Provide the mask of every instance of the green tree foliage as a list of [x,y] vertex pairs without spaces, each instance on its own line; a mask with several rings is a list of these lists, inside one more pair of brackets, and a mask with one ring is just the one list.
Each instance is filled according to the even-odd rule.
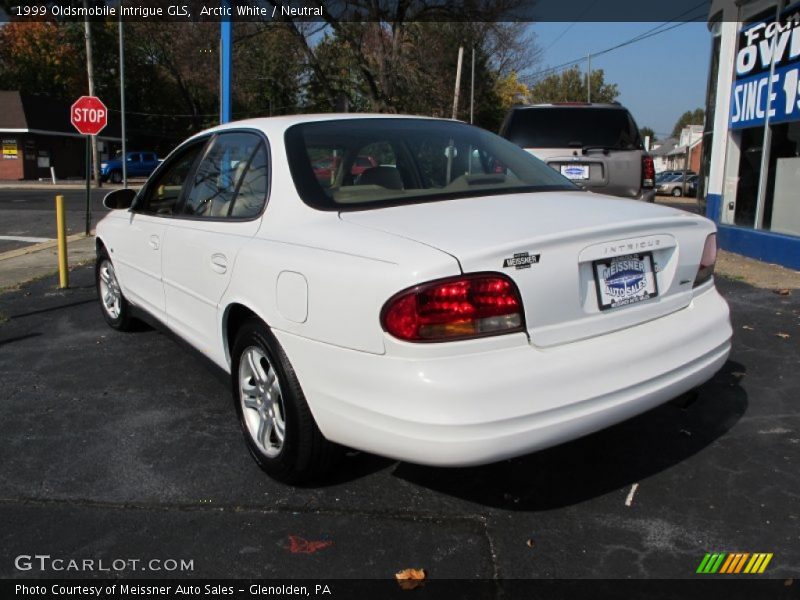
[[651,144],[658,139],[653,129],[649,127],[645,126],[640,129],[640,135],[643,141],[649,135]]
[[[557,73],[553,73],[541,79],[532,85],[530,91],[530,98],[533,103],[570,102],[586,102],[588,97],[585,72],[577,65]],[[591,75],[591,102],[606,103],[615,101],[619,95],[618,84],[606,83],[603,69],[593,69]]]
[[[472,47],[475,48],[475,123],[496,130],[510,104],[524,99],[528,88],[517,76],[537,60],[536,48],[524,24],[505,24],[476,18],[474,22],[418,20],[402,2],[392,4],[398,13],[366,22],[237,22],[234,28],[233,113],[235,119],[303,112],[326,112],[336,110],[392,112],[451,117],[458,47],[465,47],[457,118],[469,120]],[[191,134],[219,122],[219,29],[216,23],[129,22],[124,24],[127,130],[129,146],[164,153]],[[45,95],[68,103],[88,91],[82,23],[10,23],[0,29],[0,88]],[[119,79],[117,22],[93,22],[95,92],[109,106],[111,122],[119,118]],[[489,9],[511,0],[497,0]]]
[[703,108],[698,108],[693,111],[690,110],[685,112],[680,116],[675,125],[672,132],[672,136],[676,137],[680,136],[681,130],[688,125],[700,125],[704,124],[705,116],[705,112]]

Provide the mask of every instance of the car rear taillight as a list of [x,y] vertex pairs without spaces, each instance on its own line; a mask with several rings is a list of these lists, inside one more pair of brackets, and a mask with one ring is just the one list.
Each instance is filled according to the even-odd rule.
[[653,188],[655,185],[655,171],[653,158],[650,156],[643,156],[642,161],[642,187],[647,188]]
[[381,322],[384,330],[400,340],[415,342],[438,342],[524,331],[522,304],[518,289],[512,280],[503,274],[482,273],[461,276],[429,282],[400,292],[386,302],[381,313]]
[[717,248],[716,233],[711,233],[706,239],[698,271],[694,283],[694,288],[709,280],[713,274],[717,255]]

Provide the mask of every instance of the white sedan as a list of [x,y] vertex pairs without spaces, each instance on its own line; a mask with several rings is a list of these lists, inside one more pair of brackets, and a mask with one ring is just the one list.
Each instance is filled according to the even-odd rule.
[[686,212],[586,192],[520,148],[495,135],[460,122],[412,117],[349,114],[293,116],[235,122],[197,134],[173,151],[138,193],[117,189],[104,200],[112,211],[97,225],[97,284],[104,318],[114,329],[129,329],[143,314],[155,318],[231,374],[233,399],[250,452],[267,474],[285,481],[310,480],[325,471],[341,445],[416,463],[446,466],[477,465],[533,452],[607,427],[670,400],[708,380],[727,360],[732,332],[727,305],[713,286],[716,238],[713,222]]

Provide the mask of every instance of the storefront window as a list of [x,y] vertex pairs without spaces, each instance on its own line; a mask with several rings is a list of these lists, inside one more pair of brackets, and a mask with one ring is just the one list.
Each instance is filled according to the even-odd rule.
[[764,131],[763,127],[753,127],[741,130],[739,149],[738,184],[737,182],[734,222],[737,226],[753,227],[755,222],[760,176],[763,146]]
[[800,122],[771,125],[771,138],[768,170],[764,204],[763,228],[778,232],[796,235],[800,235],[800,168]]

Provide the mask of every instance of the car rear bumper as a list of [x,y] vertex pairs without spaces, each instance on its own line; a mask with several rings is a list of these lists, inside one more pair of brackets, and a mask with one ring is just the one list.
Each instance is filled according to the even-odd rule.
[[730,349],[731,329],[727,305],[713,286],[697,296],[688,307],[653,321],[602,336],[547,349],[533,348],[522,333],[516,336],[519,345],[488,351],[479,351],[481,339],[460,344],[474,344],[475,351],[459,355],[419,358],[369,354],[344,349],[275,331],[295,369],[319,427],[328,439],[351,447],[410,462],[442,466],[464,466],[488,463],[546,448],[594,432],[658,406],[708,380],[726,362]]

